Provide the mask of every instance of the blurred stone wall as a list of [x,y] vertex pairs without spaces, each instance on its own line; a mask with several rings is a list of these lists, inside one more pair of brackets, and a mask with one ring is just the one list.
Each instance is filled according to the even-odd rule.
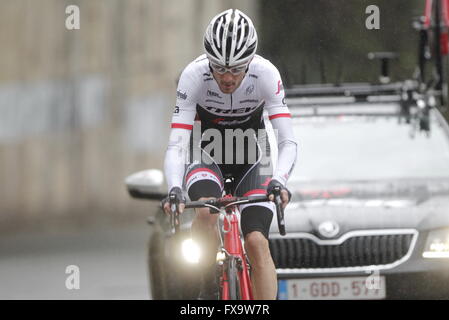
[[[128,198],[124,185],[124,179],[129,173],[148,168],[162,166],[171,115],[175,100],[175,80],[186,64],[202,53],[202,36],[209,20],[217,13],[230,7],[239,8],[251,16],[257,24],[257,2],[253,0],[243,1],[215,0],[1,0],[0,5],[0,155],[0,226],[12,222],[51,218],[106,216],[121,217],[147,210],[147,205]],[[67,30],[65,8],[74,4],[80,8],[80,30]]]

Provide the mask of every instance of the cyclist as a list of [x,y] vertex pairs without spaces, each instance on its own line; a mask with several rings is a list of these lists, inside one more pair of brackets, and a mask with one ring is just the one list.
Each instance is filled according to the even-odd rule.
[[[275,186],[281,186],[282,207],[286,206],[290,199],[290,194],[285,185],[296,162],[297,148],[291,124],[291,117],[284,99],[284,92],[280,75],[277,69],[271,62],[255,54],[258,41],[256,31],[250,18],[239,10],[229,9],[215,16],[207,27],[204,37],[205,54],[198,57],[183,70],[178,83],[176,105],[172,120],[170,136],[164,164],[169,194],[176,197],[178,213],[183,212],[185,199],[182,190],[186,189],[190,200],[202,200],[223,195],[223,180],[228,177],[233,177],[233,195],[240,196],[267,194],[273,201],[272,191]],[[275,208],[272,201],[240,206],[241,224],[245,247],[252,267],[251,277],[255,299],[275,299],[277,294],[277,280],[275,267],[269,250],[268,239],[269,230]],[[203,274],[201,293],[202,298],[213,299],[215,271],[214,266],[218,243],[218,234],[216,228],[217,215],[211,215],[207,209],[197,209],[192,226],[192,236],[203,246],[203,264],[209,267]],[[265,128],[264,109],[268,114],[271,124],[277,134],[278,156],[274,174],[271,167],[268,140],[261,130]],[[195,119],[201,121],[201,157],[191,160],[187,167],[189,145]],[[164,205],[165,213],[170,214],[170,207],[167,201]],[[258,148],[249,148],[253,141]],[[238,145],[239,139],[246,142]]]

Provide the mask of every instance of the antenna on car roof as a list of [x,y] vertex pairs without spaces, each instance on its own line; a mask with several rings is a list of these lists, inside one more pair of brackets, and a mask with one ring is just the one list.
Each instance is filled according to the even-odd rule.
[[380,60],[381,64],[381,73],[379,77],[379,79],[380,83],[385,84],[390,82],[389,69],[389,64],[390,60],[397,59],[399,56],[399,54],[392,52],[371,52],[369,53],[368,54],[368,59],[371,60]]

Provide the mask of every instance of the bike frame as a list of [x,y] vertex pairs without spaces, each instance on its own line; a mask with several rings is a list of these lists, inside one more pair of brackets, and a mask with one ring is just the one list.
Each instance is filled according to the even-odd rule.
[[[228,259],[232,256],[236,258],[240,263],[240,269],[237,274],[240,286],[240,295],[242,300],[253,300],[253,296],[251,282],[249,274],[249,265],[247,264],[246,257],[241,238],[239,223],[239,219],[237,213],[237,209],[235,205],[226,208],[224,217],[223,226],[224,239],[222,248],[226,255],[226,259]],[[227,273],[225,269],[223,269],[222,282],[221,289],[222,287],[222,300],[230,300],[229,291],[229,285]],[[225,197],[231,197],[230,195]]]

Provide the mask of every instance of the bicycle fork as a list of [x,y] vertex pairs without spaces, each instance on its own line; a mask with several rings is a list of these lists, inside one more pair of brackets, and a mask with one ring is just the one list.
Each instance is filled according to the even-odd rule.
[[[227,212],[224,221],[224,247],[226,251],[226,256],[225,265],[229,267],[231,257],[235,258],[237,262],[237,277],[239,281],[240,293],[241,300],[252,300],[253,298],[251,282],[249,275],[249,269],[240,237],[238,218],[236,214]],[[229,279],[226,270],[224,270],[222,280],[222,296],[223,300],[230,300],[229,289]]]

